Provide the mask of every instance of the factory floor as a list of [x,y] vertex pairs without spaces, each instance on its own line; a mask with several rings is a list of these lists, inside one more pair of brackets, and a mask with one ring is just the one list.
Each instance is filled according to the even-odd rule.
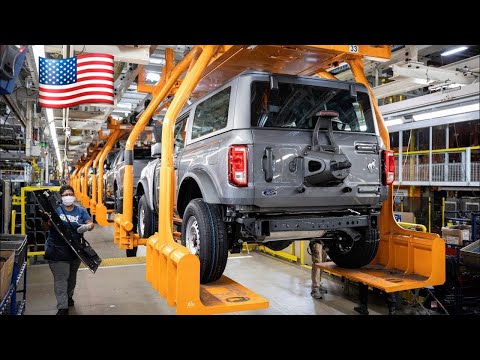
[[[75,306],[70,308],[70,315],[175,315],[175,308],[168,306],[165,300],[145,281],[145,246],[139,247],[137,258],[126,258],[124,250],[119,250],[117,245],[113,243],[113,227],[102,227],[98,225],[94,230],[86,234],[86,238],[103,260],[102,264],[94,275],[82,265],[78,273],[76,290],[74,296]],[[230,255],[224,274],[269,300],[269,308],[260,310],[240,312],[234,314],[279,315],[358,315],[353,309],[358,300],[358,289],[350,286],[347,291],[340,279],[325,274],[321,283],[329,290],[322,300],[315,300],[310,295],[310,270],[288,262],[257,252]],[[53,290],[53,277],[47,264],[35,264],[28,267],[26,315],[52,315],[56,313],[56,302]],[[389,314],[382,296],[370,292],[369,301],[369,315]],[[403,313],[402,308],[396,313]]]

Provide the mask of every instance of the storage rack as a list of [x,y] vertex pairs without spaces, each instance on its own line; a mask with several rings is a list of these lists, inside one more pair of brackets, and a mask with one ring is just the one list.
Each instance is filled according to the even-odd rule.
[[[0,299],[0,315],[23,315],[26,307],[27,273],[27,237],[23,235],[0,234],[0,249],[5,250],[15,250],[15,255],[11,283],[3,299]],[[23,285],[21,289],[18,289],[18,285],[23,278]],[[17,296],[18,293],[22,294],[22,299],[18,301]]]

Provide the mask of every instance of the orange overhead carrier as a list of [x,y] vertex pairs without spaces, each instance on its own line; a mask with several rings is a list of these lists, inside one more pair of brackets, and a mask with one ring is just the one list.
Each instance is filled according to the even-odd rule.
[[[103,179],[104,162],[108,154],[117,140],[123,135],[124,131],[119,129],[117,124],[111,119],[109,119],[108,129],[110,129],[110,133],[104,138],[106,141],[104,146],[98,154],[92,166],[93,170],[92,177],[92,189],[90,201],[90,211],[91,215],[96,215],[96,220],[99,224],[104,226],[111,225],[111,223],[107,221],[107,210],[103,202],[103,188],[104,184]],[[96,209],[102,209],[99,211]]]
[[[178,314],[207,314],[263,308],[268,306],[268,301],[224,276],[216,282],[200,286],[199,271],[199,260],[184,247],[176,243],[173,238],[174,175],[173,166],[173,128],[176,117],[190,96],[200,96],[245,70],[256,70],[295,75],[315,75],[331,79],[335,78],[326,70],[343,62],[349,63],[356,80],[367,86],[373,99],[373,95],[364,74],[362,59],[367,58],[383,61],[390,59],[390,47],[386,45],[373,46],[365,45],[232,45],[210,46],[195,46],[179,64],[163,73],[160,81],[152,91],[153,99],[140,118],[131,134],[141,131],[153,113],[178,82],[180,75],[187,71],[168,109],[163,122],[160,179],[159,231],[148,239],[146,278],[161,295],[167,298],[167,304],[176,306]],[[413,232],[399,227],[393,216],[393,186],[389,185],[389,198],[383,204],[380,223],[380,243],[378,253],[373,263],[381,268],[399,272],[416,280],[403,288],[414,288],[442,284],[445,280],[445,249],[443,240],[435,234]],[[144,243],[134,232],[132,219],[133,197],[131,190],[133,178],[132,172],[125,170],[123,214],[117,214],[115,218],[114,239],[123,250]],[[382,141],[390,149],[388,133],[375,100],[372,100]],[[385,279],[374,275],[370,276],[370,285],[388,290],[382,285]],[[239,302],[228,301],[237,296],[246,300]],[[133,144],[129,137],[128,151],[133,151]],[[355,273],[362,273],[363,269],[355,269]],[[337,271],[335,266],[328,267]]]
[[97,142],[92,146],[87,147],[87,157],[88,159],[82,169],[83,173],[83,177],[81,179],[80,194],[76,197],[80,199],[83,206],[88,209],[90,206],[90,200],[88,194],[88,179],[90,167],[96,156],[99,151],[99,143]]

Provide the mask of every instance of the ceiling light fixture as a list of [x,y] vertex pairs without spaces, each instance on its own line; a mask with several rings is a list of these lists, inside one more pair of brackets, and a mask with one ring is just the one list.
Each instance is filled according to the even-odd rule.
[[435,118],[442,117],[475,111],[479,111],[480,107],[478,103],[474,104],[457,107],[436,111],[426,113],[417,115],[413,115],[413,120],[418,121]]
[[441,56],[448,56],[465,50],[469,48],[466,46],[461,46],[450,50],[444,51],[446,52],[441,53]]
[[46,114],[46,118],[49,129],[50,134],[54,147],[57,159],[57,165],[59,169],[60,173],[63,173],[63,168],[62,163],[56,131],[54,118],[53,109],[49,108],[44,108]]
[[[50,134],[54,147],[57,159],[57,165],[60,173],[63,173],[63,168],[62,163],[57,136],[55,125],[53,109],[49,108],[43,108],[45,112],[46,121],[48,125]],[[39,62],[40,57],[45,58],[45,50],[44,45],[32,45],[32,49],[35,63],[37,68],[37,77],[39,73]]]
[[395,125],[403,124],[405,119],[402,117],[398,118],[396,118],[389,120],[388,120],[384,122],[386,127],[392,126]]
[[158,73],[151,72],[147,72],[146,75],[146,80],[151,81],[156,83],[157,82],[160,80],[160,74]]
[[152,57],[149,59],[149,63],[152,64],[161,65],[165,65],[165,59],[161,58],[154,58]]

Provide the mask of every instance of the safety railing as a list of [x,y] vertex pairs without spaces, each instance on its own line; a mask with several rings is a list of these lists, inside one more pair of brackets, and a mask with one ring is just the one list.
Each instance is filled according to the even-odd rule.
[[474,147],[452,149],[428,150],[413,151],[396,154],[395,183],[396,185],[459,186],[480,186],[480,146]]

